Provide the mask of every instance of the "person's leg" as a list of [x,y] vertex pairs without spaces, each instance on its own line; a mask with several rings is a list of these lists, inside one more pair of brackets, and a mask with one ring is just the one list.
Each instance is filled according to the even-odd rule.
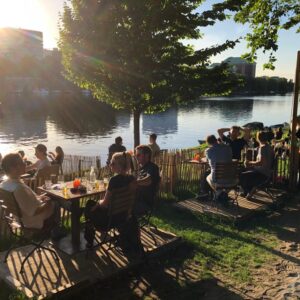
[[211,173],[211,171],[210,170],[206,170],[204,174],[200,181],[200,194],[208,194],[210,192],[211,188],[208,182],[207,183],[207,178]]
[[121,224],[123,225],[118,226],[118,230],[120,234],[120,243],[123,250],[123,251],[130,250],[130,253],[135,254],[143,254],[144,252],[140,236],[140,230],[139,226],[138,221],[133,215],[131,218],[124,223]]
[[240,184],[244,191],[245,195],[249,194],[254,187],[257,186],[262,183],[268,178],[259,172],[254,170],[249,170],[240,174]]
[[87,247],[91,247],[93,244],[96,229],[100,231],[104,231],[107,230],[108,220],[108,211],[106,207],[98,206],[96,209],[92,210],[92,208],[96,205],[96,201],[89,200],[86,205],[84,213],[85,214],[86,222],[85,231],[84,236],[87,242]]

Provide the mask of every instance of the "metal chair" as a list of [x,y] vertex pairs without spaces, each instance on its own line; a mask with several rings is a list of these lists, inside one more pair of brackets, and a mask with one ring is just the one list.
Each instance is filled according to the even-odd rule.
[[208,183],[211,185],[213,192],[213,200],[216,204],[217,200],[218,194],[223,191],[227,193],[233,190],[234,192],[233,204],[236,204],[238,208],[239,207],[238,200],[239,191],[238,180],[238,174],[239,166],[238,161],[230,161],[232,162],[216,163],[215,176],[215,180],[216,181]]
[[4,260],[5,264],[7,261],[7,259],[11,251],[19,246],[24,243],[33,245],[34,247],[26,256],[23,260],[21,264],[20,273],[24,272],[24,264],[33,253],[37,250],[43,249],[48,251],[52,253],[57,261],[59,261],[59,258],[54,250],[42,245],[45,240],[50,237],[50,234],[54,224],[41,229],[29,228],[25,227],[22,221],[22,214],[18,204],[14,196],[13,192],[9,192],[0,188],[0,198],[2,202],[1,206],[4,211],[3,218],[7,225],[11,233],[15,238],[15,241],[10,247],[6,253]]

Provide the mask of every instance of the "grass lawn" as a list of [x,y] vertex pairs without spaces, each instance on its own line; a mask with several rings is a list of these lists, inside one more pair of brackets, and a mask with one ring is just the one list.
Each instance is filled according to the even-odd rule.
[[256,225],[240,230],[230,223],[226,223],[210,216],[199,215],[175,209],[166,203],[162,204],[153,221],[158,227],[170,231],[183,238],[194,249],[192,258],[189,258],[186,263],[193,263],[199,266],[199,279],[204,279],[211,276],[215,276],[216,272],[225,275],[228,279],[234,283],[251,282],[251,270],[258,268],[265,262],[274,258],[272,251],[279,243],[275,234],[275,230],[265,217],[252,221]]

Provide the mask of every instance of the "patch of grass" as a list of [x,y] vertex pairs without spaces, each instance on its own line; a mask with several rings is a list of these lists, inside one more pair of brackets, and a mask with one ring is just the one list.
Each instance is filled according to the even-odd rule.
[[189,244],[193,246],[194,252],[192,262],[198,265],[202,280],[210,274],[217,272],[226,276],[232,281],[237,283],[246,282],[251,282],[251,271],[274,257],[272,252],[275,246],[279,243],[274,233],[271,225],[262,223],[260,227],[258,224],[255,228],[240,231],[230,223],[222,222],[217,218],[209,216],[193,214],[189,212],[180,211],[166,204],[162,204],[159,210],[153,218],[153,223],[159,227],[172,232],[181,237]]

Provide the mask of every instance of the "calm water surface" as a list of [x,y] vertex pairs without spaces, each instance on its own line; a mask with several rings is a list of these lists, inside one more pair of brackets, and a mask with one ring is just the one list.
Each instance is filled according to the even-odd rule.
[[[129,113],[116,111],[106,106],[95,103],[89,103],[78,108],[68,109],[64,104],[54,109],[45,109],[34,112],[27,109],[15,111],[8,110],[4,112],[4,116],[0,121],[0,151],[2,155],[12,151],[23,149],[29,158],[33,157],[33,147],[38,143],[45,143],[49,150],[53,152],[57,145],[62,146],[66,154],[89,155],[101,155],[102,161],[106,159],[108,146],[113,142],[115,137],[119,135],[123,137],[124,145],[129,149],[133,148],[133,119]],[[153,115],[144,115],[141,119],[141,142],[146,143],[148,139],[148,134],[155,131],[158,135],[158,144],[163,148],[183,148],[197,145],[197,139],[204,139],[209,134],[216,134],[217,129],[221,127],[229,127],[235,124],[240,125],[254,121],[260,121],[267,125],[288,122],[291,115],[292,95],[284,96],[267,96],[201,99],[198,103],[190,107],[178,108],[172,108],[165,112]]]

